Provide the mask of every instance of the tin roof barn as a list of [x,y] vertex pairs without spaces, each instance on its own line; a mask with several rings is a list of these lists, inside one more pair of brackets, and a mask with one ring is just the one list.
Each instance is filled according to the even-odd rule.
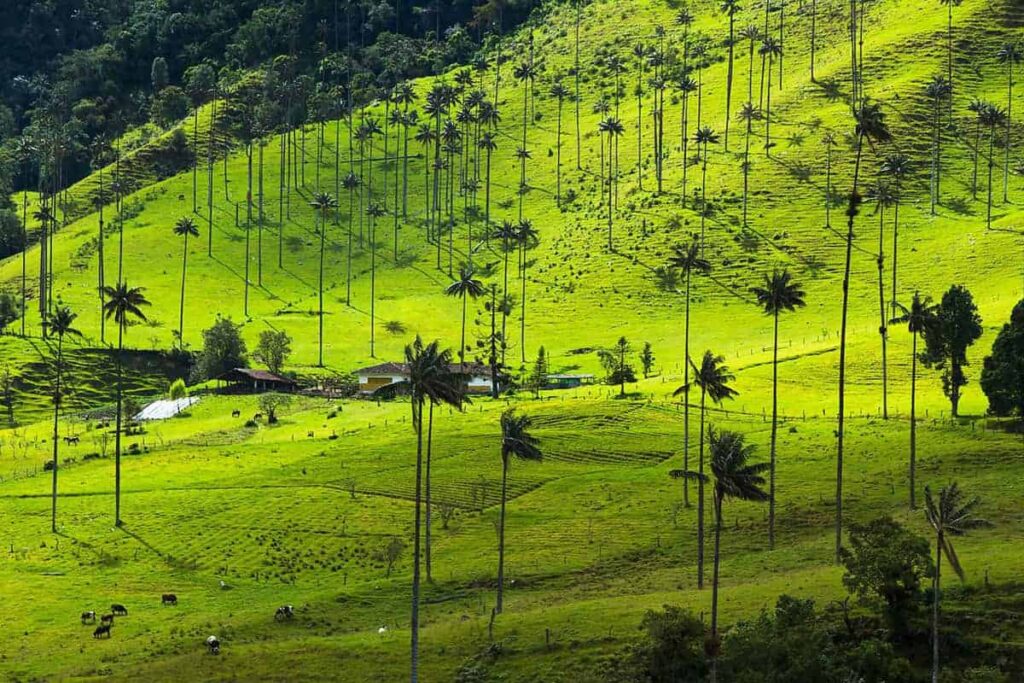
[[271,391],[286,392],[295,391],[298,382],[289,378],[278,375],[265,370],[245,368],[236,368],[217,378],[229,384],[229,391],[241,393],[249,392],[258,393]]

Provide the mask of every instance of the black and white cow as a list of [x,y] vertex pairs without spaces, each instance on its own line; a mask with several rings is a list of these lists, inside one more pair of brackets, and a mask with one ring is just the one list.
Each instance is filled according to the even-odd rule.
[[210,654],[219,654],[220,649],[220,645],[219,640],[216,636],[210,635],[206,640],[206,646]]
[[279,621],[292,619],[294,616],[294,610],[292,605],[284,605],[279,607],[278,607],[275,613],[275,620]]

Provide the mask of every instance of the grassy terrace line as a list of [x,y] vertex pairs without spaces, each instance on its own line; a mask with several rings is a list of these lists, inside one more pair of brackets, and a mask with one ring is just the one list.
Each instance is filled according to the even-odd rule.
[[[994,525],[955,540],[965,582],[944,574],[943,623],[964,625],[983,609],[994,656],[1021,660],[1021,624],[994,614],[1021,605],[1021,439],[990,418],[978,381],[984,356],[1022,293],[1024,243],[1021,102],[1015,89],[1008,122],[970,105],[974,98],[1007,107],[1007,69],[999,49],[1019,36],[1024,14],[1013,2],[968,0],[953,10],[955,54],[951,93],[933,77],[947,75],[947,8],[932,0],[885,0],[865,5],[859,75],[850,80],[849,3],[827,0],[787,5],[785,45],[762,54],[742,29],[764,22],[763,5],[744,7],[735,17],[734,61],[723,43],[731,24],[716,2],[689,2],[693,23],[678,24],[679,7],[643,0],[550,6],[484,56],[489,63],[410,83],[405,97],[285,135],[267,131],[249,145],[237,135],[252,112],[243,83],[215,120],[212,104],[179,125],[199,160],[195,210],[191,170],[160,180],[141,150],[125,169],[122,263],[116,207],[104,206],[104,280],[144,287],[147,319],[126,327],[128,394],[154,397],[180,369],[164,350],[178,345],[183,248],[188,248],[181,344],[194,350],[219,316],[239,322],[251,349],[264,329],[285,330],[293,337],[291,369],[308,376],[397,360],[415,334],[485,363],[491,286],[507,300],[505,363],[524,374],[543,345],[550,372],[603,372],[598,352],[627,337],[634,365],[645,341],[655,354],[651,377],[618,386],[475,400],[462,412],[437,407],[432,427],[432,582],[422,582],[419,680],[450,681],[468,660],[506,681],[600,680],[611,654],[632,640],[645,611],[673,603],[710,616],[711,590],[697,590],[697,485],[668,476],[679,468],[695,469],[701,429],[741,431],[760,461],[777,460],[772,548],[769,552],[769,505],[726,501],[717,625],[722,632],[788,593],[827,604],[846,597],[834,559],[837,434],[842,433],[844,522],[888,515],[934,540],[923,511],[907,509],[913,335],[894,319],[917,291],[937,299],[954,283],[973,292],[984,326],[972,348],[957,419],[952,419],[938,370],[916,366],[916,496],[953,482],[984,500],[978,513]],[[254,397],[206,396],[185,415],[123,439],[122,528],[113,530],[113,463],[96,418],[79,410],[112,403],[114,322],[101,329],[99,215],[89,206],[100,185],[98,172],[68,190],[75,210],[53,236],[52,299],[78,314],[61,350],[75,392],[59,420],[59,434],[80,436],[79,445],[63,445],[57,532],[49,535],[50,497],[49,340],[41,340],[39,245],[27,252],[27,338],[0,337],[0,365],[15,374],[19,427],[0,430],[0,585],[5,586],[0,677],[26,681],[60,679],[169,680],[187,672],[199,679],[403,680],[408,674],[416,445],[408,399],[382,402],[300,398],[273,425],[243,426],[259,408]],[[502,614],[493,621],[502,471],[500,415],[510,405],[531,418],[545,458],[511,463],[508,473]],[[428,95],[438,83],[482,90],[501,113],[489,123],[434,120]],[[738,396],[719,405],[709,392],[705,421],[699,408],[705,348],[722,355]],[[778,323],[760,288],[775,270],[791,272],[806,306],[782,304]],[[130,607],[109,641],[91,639],[77,614],[114,603]],[[847,326],[841,331],[849,198],[855,173],[863,200],[851,229]],[[891,138],[854,127],[864,103],[876,103]],[[22,258],[0,262],[0,287],[21,297]],[[223,643],[220,657],[205,656],[201,642],[215,632]],[[394,111],[419,113],[416,126],[392,125]],[[837,418],[841,350],[845,352],[842,425]],[[275,607],[295,604],[295,621],[275,623]],[[705,518],[709,580],[714,521]],[[676,389],[697,378],[686,407]],[[812,6],[815,33],[814,80],[810,80]],[[179,596],[176,609],[158,604],[163,592]],[[686,58],[693,85],[674,76]],[[183,245],[182,217],[197,229]],[[215,163],[207,173],[212,119]],[[779,421],[772,421],[775,368]],[[478,657],[495,641],[499,655]]]

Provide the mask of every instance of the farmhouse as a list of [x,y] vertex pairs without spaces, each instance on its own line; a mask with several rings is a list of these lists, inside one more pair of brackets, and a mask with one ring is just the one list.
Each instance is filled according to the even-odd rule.
[[[409,374],[407,365],[403,363],[386,362],[381,364],[357,370],[355,373],[358,377],[360,393],[367,395],[372,394],[382,388],[388,386],[408,380]],[[491,392],[492,388],[491,370],[488,366],[475,363],[457,363],[449,366],[449,372],[461,378],[468,393],[482,394]]]
[[298,383],[293,380],[264,370],[245,368],[236,368],[218,377],[218,379],[229,384],[228,391],[235,393],[259,393],[271,391],[284,392],[293,392],[296,388]]

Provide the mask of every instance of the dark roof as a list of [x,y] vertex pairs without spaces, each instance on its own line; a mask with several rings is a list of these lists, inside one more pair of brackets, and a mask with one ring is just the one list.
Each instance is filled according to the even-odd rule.
[[[394,374],[403,375],[408,373],[408,367],[406,363],[386,362],[377,365],[357,370],[356,374],[366,375],[379,374]],[[476,363],[454,363],[449,365],[449,372],[462,375],[490,375],[490,370],[489,366]]]
[[230,379],[241,380],[245,378],[257,381],[280,383],[292,385],[297,384],[294,380],[272,373],[266,370],[243,368],[234,368],[234,369],[222,375],[222,379]]
[[386,362],[377,365],[356,370],[356,374],[403,374],[407,372],[407,365],[403,363]]

